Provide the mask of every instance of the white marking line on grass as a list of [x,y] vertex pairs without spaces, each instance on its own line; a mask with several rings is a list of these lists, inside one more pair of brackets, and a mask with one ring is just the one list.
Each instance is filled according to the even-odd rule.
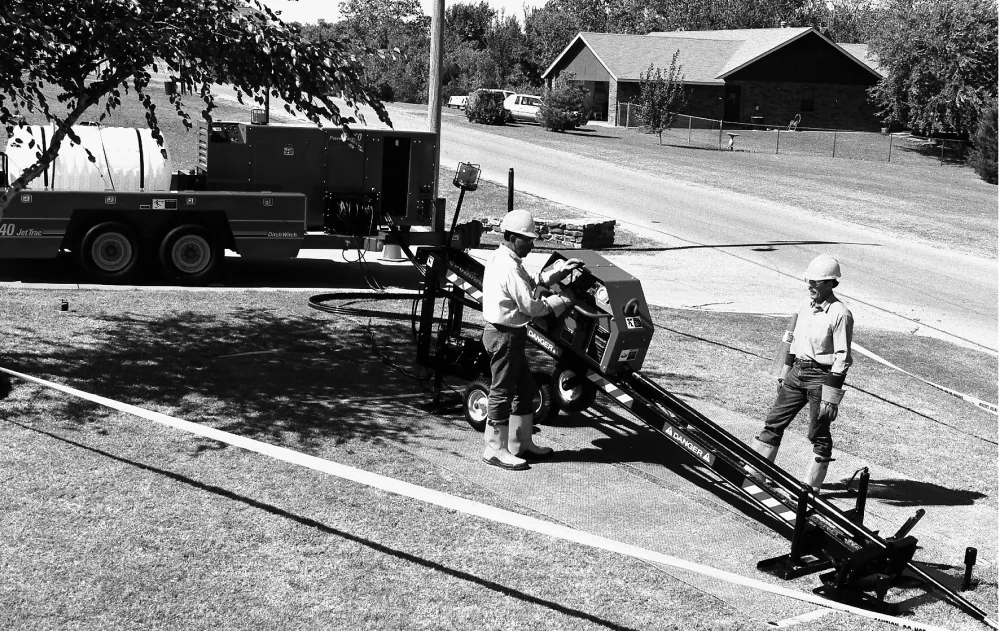
[[776,622],[768,622],[769,625],[779,628],[784,628],[793,626],[800,623],[815,620],[833,612],[834,610],[827,608],[823,608],[797,616]]
[[865,610],[829,600],[807,592],[800,592],[620,542],[438,491],[362,470],[176,418],[44,380],[0,367],[0,371],[22,379],[167,426],[293,464],[362,484],[367,486],[525,530],[650,562],[657,563],[765,592],[799,600],[920,631],[945,631],[943,628]]
[[995,415],[999,414],[997,405],[979,399],[956,391],[932,382],[907,371],[891,363],[874,353],[856,344],[852,344],[852,349],[882,364],[919,380],[924,383],[961,399]]

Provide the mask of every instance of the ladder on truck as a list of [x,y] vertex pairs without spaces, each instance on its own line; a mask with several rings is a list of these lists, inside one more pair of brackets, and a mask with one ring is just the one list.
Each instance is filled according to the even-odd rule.
[[[700,472],[730,493],[727,502],[737,498],[757,508],[762,522],[792,541],[789,554],[757,562],[758,569],[787,580],[824,570],[817,593],[838,601],[885,613],[896,613],[896,607],[884,600],[889,589],[901,580],[905,570],[972,617],[996,629],[998,624],[976,605],[917,566],[913,560],[917,539],[907,534],[924,513],[920,509],[894,536],[884,537],[862,525],[867,488],[867,469],[863,474],[855,509],[843,511],[775,464],[771,463],[729,432],[638,371],[607,375],[581,363],[579,374],[654,431],[676,445],[698,465]],[[449,247],[421,249],[416,255],[403,248],[425,278],[418,334],[418,356],[435,371],[435,393],[439,393],[444,373],[472,379],[477,368],[472,340],[464,339],[457,362],[453,354],[444,360],[444,348],[454,343],[463,326],[463,308],[481,310],[484,265],[464,251]],[[533,323],[528,325],[528,338],[537,348],[554,359],[566,362],[561,343]],[[449,300],[450,312],[439,330],[436,349],[432,347],[433,312],[438,298]],[[443,362],[433,362],[435,351],[442,354]]]

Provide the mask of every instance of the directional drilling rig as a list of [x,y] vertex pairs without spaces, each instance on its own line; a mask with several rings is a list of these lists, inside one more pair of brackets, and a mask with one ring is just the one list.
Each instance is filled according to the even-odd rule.
[[[758,570],[786,579],[822,572],[816,592],[832,599],[883,613],[896,614],[898,607],[886,599],[890,589],[904,582],[904,571],[974,618],[996,629],[996,622],[973,603],[926,572],[913,559],[918,540],[908,533],[924,513],[921,509],[893,535],[884,537],[864,526],[868,474],[862,473],[855,508],[843,511],[779,467],[763,458],[739,439],[642,373],[641,369],[655,329],[639,280],[594,251],[553,251],[543,268],[570,257],[581,258],[586,264],[553,289],[569,288],[576,298],[574,308],[560,317],[550,315],[533,320],[526,328],[530,342],[556,366],[548,374],[537,374],[536,415],[549,416],[561,409],[572,411],[587,408],[599,391],[678,448],[691,464],[727,501],[749,507],[760,521],[791,540],[788,554],[758,561]],[[481,311],[484,263],[448,242],[445,246],[423,248],[411,258],[424,276],[417,335],[417,362],[433,372],[437,399],[444,376],[452,375],[468,381],[463,402],[466,419],[478,430],[485,422],[490,370],[487,355],[473,326],[464,321],[465,310]],[[454,183],[464,191],[474,190],[479,168],[461,165]],[[443,319],[433,315],[440,300],[448,307]],[[461,196],[453,224],[460,211]]]

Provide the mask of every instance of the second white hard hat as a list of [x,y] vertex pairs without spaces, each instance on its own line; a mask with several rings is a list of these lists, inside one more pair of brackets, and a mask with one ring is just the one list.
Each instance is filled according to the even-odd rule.
[[823,280],[837,279],[841,277],[841,271],[839,262],[833,257],[826,255],[819,255],[812,260],[803,275],[805,280],[812,280],[816,281]]
[[532,238],[538,238],[534,220],[529,210],[516,209],[508,212],[502,220],[500,226],[502,231],[508,231]]

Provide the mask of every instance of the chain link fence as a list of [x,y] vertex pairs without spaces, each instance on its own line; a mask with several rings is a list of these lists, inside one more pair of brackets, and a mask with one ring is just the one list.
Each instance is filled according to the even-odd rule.
[[[791,125],[781,126],[741,123],[678,114],[671,128],[662,132],[663,145],[683,146],[746,153],[783,154],[854,159],[905,165],[926,165],[930,159],[942,163],[965,163],[967,151],[966,141],[920,137],[905,132],[894,134],[804,127]],[[641,108],[635,104],[623,103],[618,105],[618,126],[634,129],[642,128]]]

